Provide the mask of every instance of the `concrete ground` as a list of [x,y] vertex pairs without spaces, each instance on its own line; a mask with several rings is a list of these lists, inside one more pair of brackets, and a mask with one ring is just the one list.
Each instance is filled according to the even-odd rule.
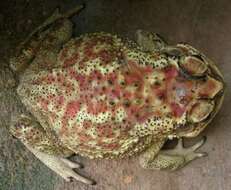
[[[204,132],[208,139],[202,150],[208,152],[208,157],[196,160],[183,169],[173,173],[144,170],[140,167],[136,158],[117,161],[96,161],[75,157],[74,160],[79,160],[86,166],[82,173],[95,179],[99,185],[92,187],[77,182],[66,183],[37,160],[16,140],[11,137],[7,131],[10,117],[23,109],[13,90],[4,88],[4,77],[9,77],[6,72],[9,57],[13,54],[15,46],[34,28],[40,23],[58,6],[63,10],[67,10],[83,1],[72,0],[6,0],[0,2],[0,110],[0,190],[187,190],[231,190],[231,184],[231,130],[230,126],[231,118],[231,97],[230,93],[231,77],[231,4],[229,0],[150,0],[117,0],[112,1],[104,0],[86,0],[86,8],[80,15],[73,18],[75,25],[75,36],[87,32],[103,31],[115,33],[133,39],[135,30],[140,28],[159,33],[171,44],[179,42],[187,42],[199,49],[216,62],[224,75],[227,86],[225,102],[220,112],[210,125]],[[188,140],[186,144],[191,144],[194,140]]]

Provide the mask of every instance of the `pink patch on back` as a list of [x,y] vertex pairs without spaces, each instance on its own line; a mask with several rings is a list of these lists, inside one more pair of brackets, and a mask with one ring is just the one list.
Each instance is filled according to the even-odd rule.
[[70,66],[74,64],[78,61],[79,55],[79,54],[77,51],[74,55],[69,58],[68,58],[64,61],[64,65],[62,66],[66,67]]
[[80,109],[80,105],[81,105],[79,101],[72,101],[68,103],[66,109],[65,115],[67,118],[71,118],[75,117],[78,112]]
[[164,70],[165,75],[166,79],[170,79],[174,78],[178,75],[178,71],[176,67],[172,66],[168,67],[167,66]]
[[171,105],[172,112],[175,117],[181,117],[185,111],[185,108],[181,107],[179,104],[175,103],[171,103],[170,105]]
[[87,111],[92,114],[96,115],[103,112],[107,111],[107,107],[106,103],[102,102],[97,102],[89,101],[88,106],[88,107]]
[[48,111],[49,100],[42,98],[40,98],[39,101],[38,101],[40,106],[43,110]]
[[61,106],[64,104],[64,96],[62,95],[60,96],[58,96],[57,99],[57,103],[60,107]]
[[99,53],[99,56],[104,62],[109,63],[112,59],[112,55],[110,54],[111,53],[105,50],[101,50]]

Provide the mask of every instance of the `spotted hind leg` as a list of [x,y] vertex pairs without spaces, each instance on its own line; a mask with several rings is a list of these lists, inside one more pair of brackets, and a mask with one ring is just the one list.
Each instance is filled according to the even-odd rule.
[[74,169],[81,168],[81,165],[77,163],[75,163],[67,159],[60,156],[53,155],[44,153],[36,149],[31,147],[30,145],[26,145],[27,148],[41,161],[52,170],[62,177],[65,181],[69,182],[73,179],[88,184],[94,185],[95,183],[94,181],[82,176],[72,169]]
[[[12,70],[18,73],[23,72],[32,62],[34,63],[45,64],[41,66],[50,67],[54,65],[51,65],[57,63],[56,58],[57,58],[57,54],[64,43],[69,40],[72,34],[72,23],[68,18],[73,15],[78,13],[83,7],[82,5],[74,8],[70,11],[62,15],[57,8],[53,14],[49,17],[39,26],[33,31],[29,35],[19,46],[17,50],[18,50],[15,56],[10,59],[10,66]],[[36,61],[34,60],[36,57]]]
[[10,132],[17,138],[42,162],[52,170],[59,175],[64,179],[68,181],[75,179],[84,183],[89,184],[94,184],[94,181],[82,176],[72,169],[82,168],[81,164],[72,162],[66,158],[74,153],[62,144],[51,133],[45,131],[40,125],[40,124],[30,117],[24,115],[20,115],[19,117],[14,119],[10,128]]

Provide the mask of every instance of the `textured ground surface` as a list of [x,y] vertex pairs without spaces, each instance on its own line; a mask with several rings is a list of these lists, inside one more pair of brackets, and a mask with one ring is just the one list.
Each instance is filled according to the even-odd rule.
[[81,161],[85,166],[84,174],[92,177],[98,181],[98,185],[93,187],[88,186],[75,182],[68,184],[54,174],[36,159],[16,140],[11,137],[7,131],[10,116],[24,109],[12,91],[4,88],[5,79],[11,77],[6,74],[7,61],[15,46],[19,42],[52,11],[55,7],[60,6],[62,10],[66,10],[82,2],[71,0],[6,0],[0,2],[0,190],[123,190],[198,190],[229,190],[231,186],[231,164],[230,160],[231,154],[231,130],[230,126],[231,118],[231,97],[230,93],[231,79],[231,30],[230,19],[231,5],[229,0],[161,0],[128,0],[121,1],[96,0],[86,1],[87,7],[79,16],[72,19],[76,24],[75,34],[78,35],[87,32],[104,31],[117,33],[125,37],[133,38],[134,31],[139,28],[160,33],[168,42],[173,43],[185,41],[201,50],[212,59],[217,62],[225,77],[227,84],[227,91],[224,106],[216,118],[204,132],[208,139],[207,143],[202,149],[209,153],[208,157],[195,161],[182,170],[173,173],[150,171],[140,168],[136,158],[122,161],[92,161],[82,158],[73,158]]

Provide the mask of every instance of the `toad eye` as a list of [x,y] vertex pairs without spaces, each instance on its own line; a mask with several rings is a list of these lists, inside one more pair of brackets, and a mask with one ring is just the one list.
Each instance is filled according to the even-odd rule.
[[193,122],[194,123],[202,122],[203,121],[208,118],[208,117],[213,110],[214,110],[214,105],[215,107],[214,101],[206,100],[200,100],[198,101],[193,105],[188,113],[188,117],[189,121]]
[[197,56],[192,55],[194,56],[183,56],[180,60],[180,67],[189,74],[193,76],[198,77],[203,76],[206,72],[208,68],[206,63],[201,59],[203,58],[201,58],[196,55]]

